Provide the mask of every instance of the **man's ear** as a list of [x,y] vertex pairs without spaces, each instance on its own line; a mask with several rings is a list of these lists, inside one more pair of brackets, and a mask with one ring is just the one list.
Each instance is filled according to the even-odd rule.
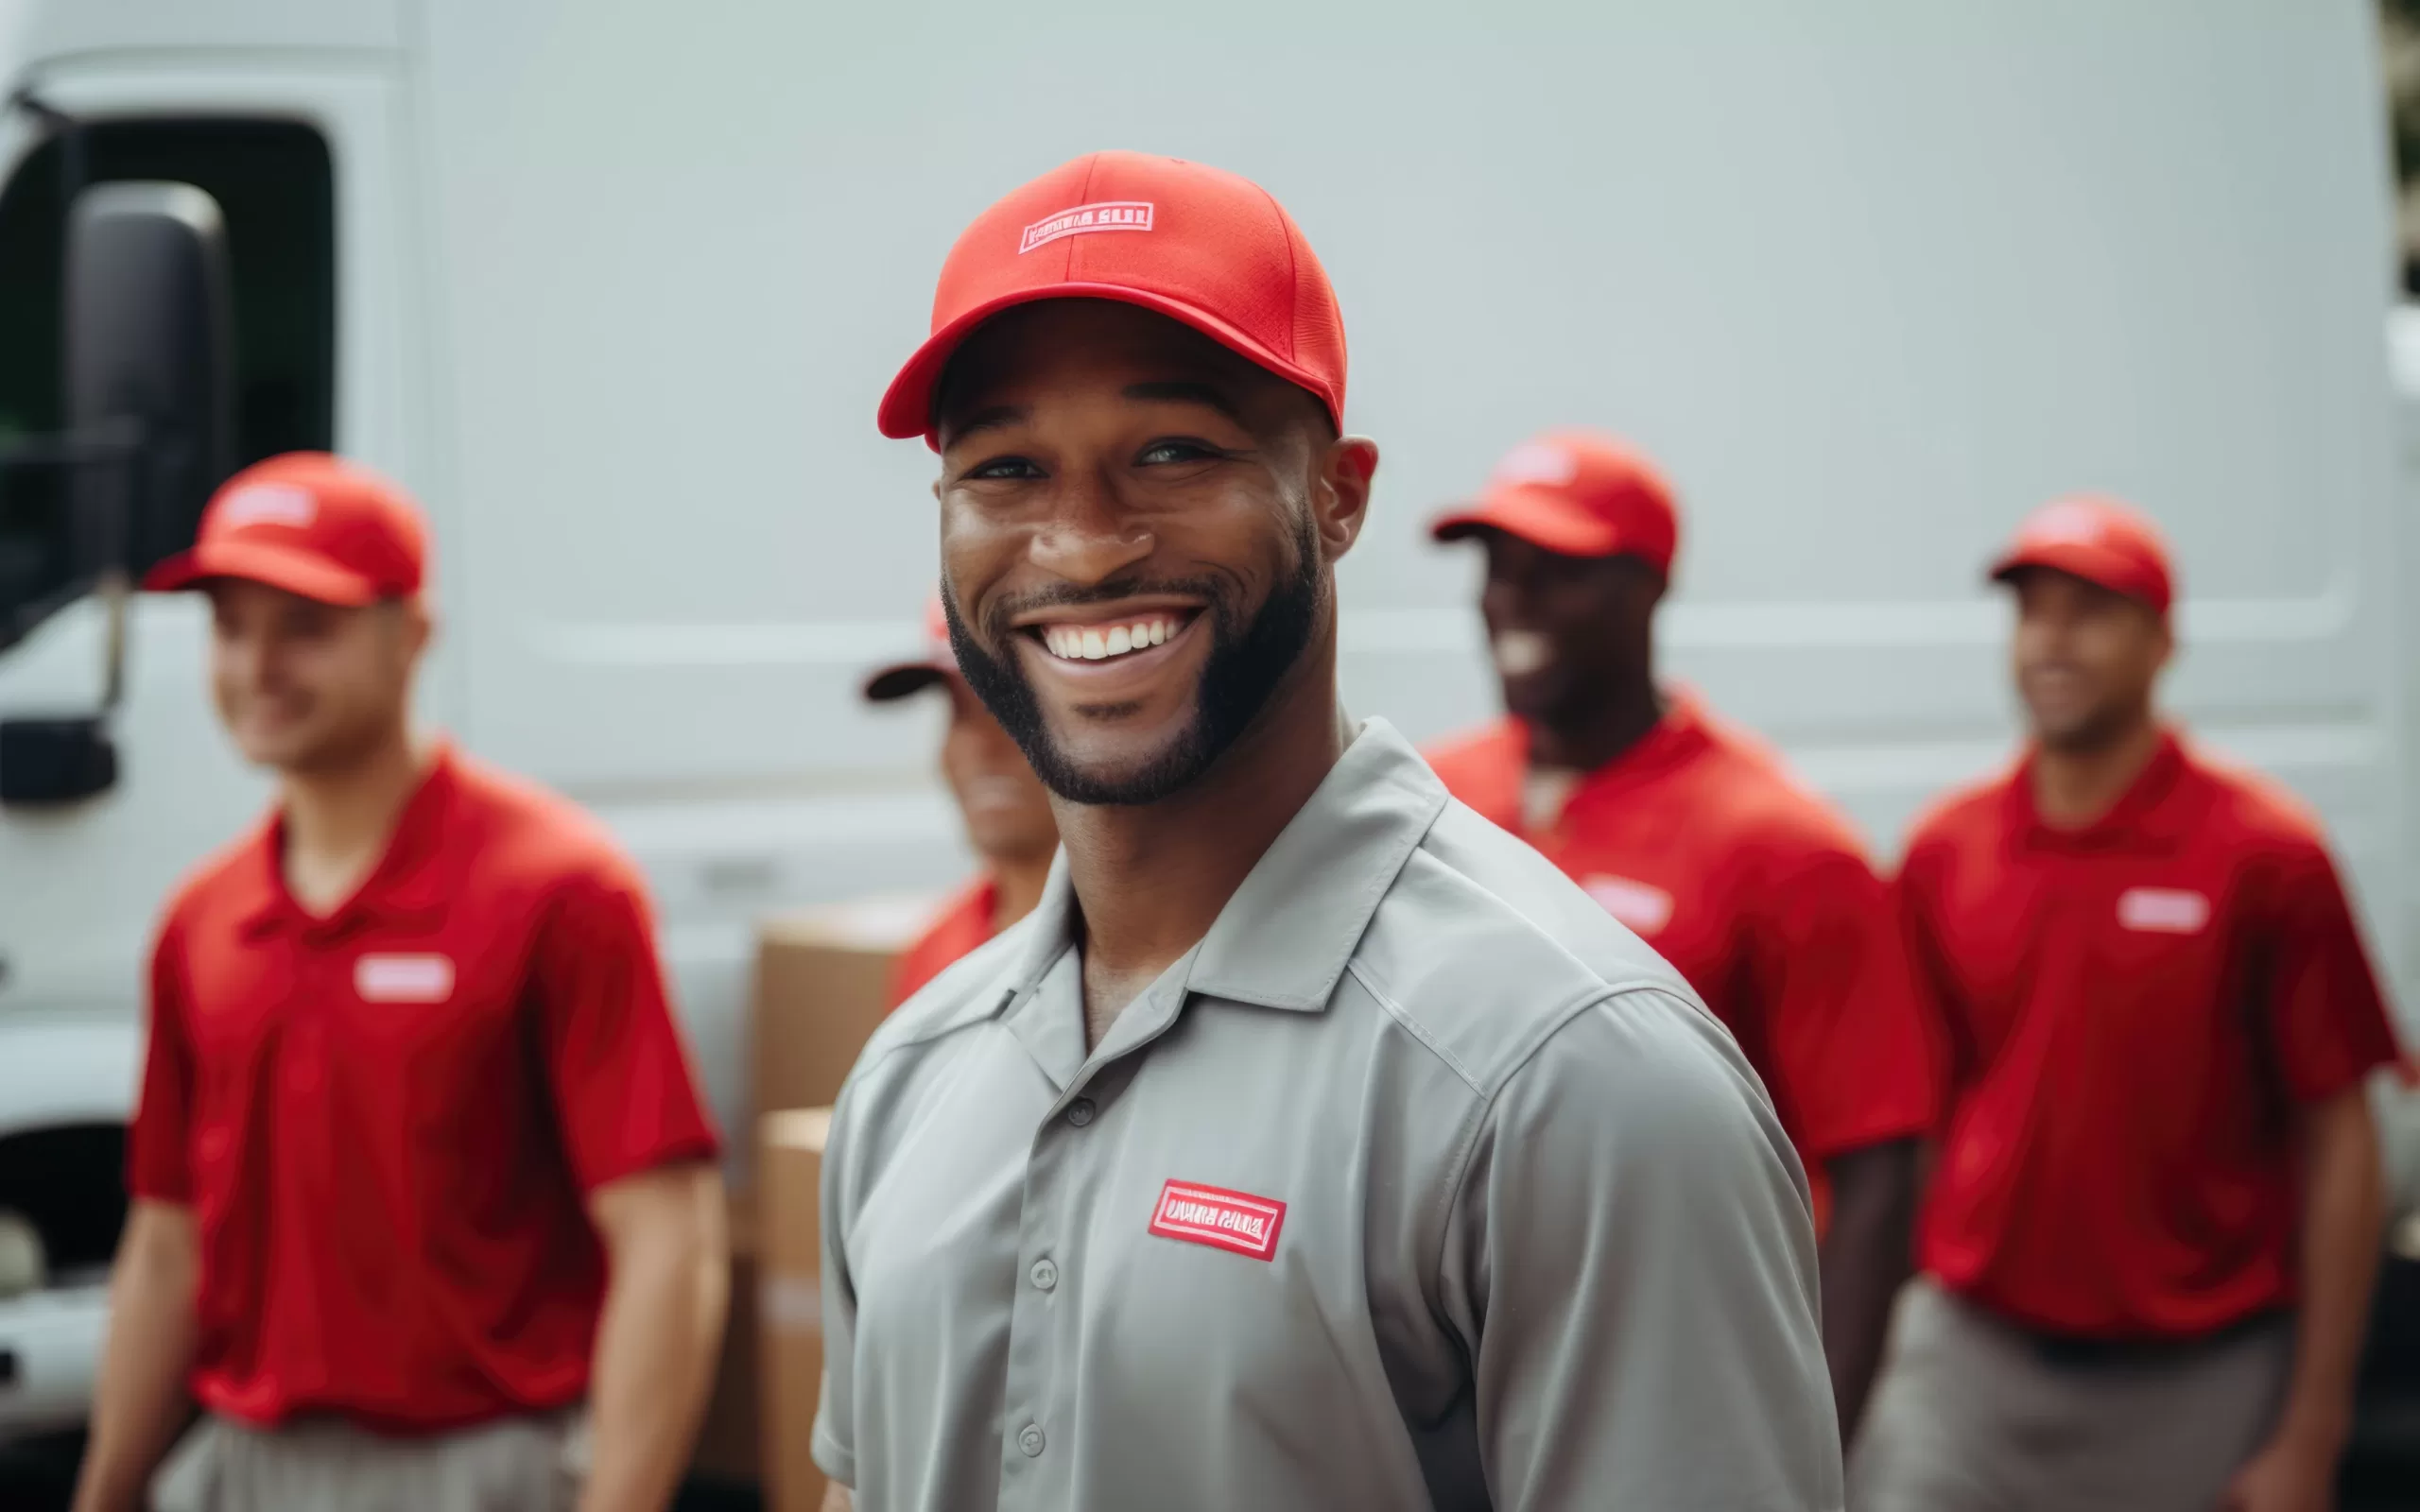
[[415,594],[395,602],[392,608],[407,655],[415,660],[430,645],[436,631],[435,615],[424,595]]
[[1365,523],[1379,455],[1376,443],[1366,438],[1347,435],[1326,443],[1311,500],[1316,531],[1330,562],[1341,558],[1353,547]]

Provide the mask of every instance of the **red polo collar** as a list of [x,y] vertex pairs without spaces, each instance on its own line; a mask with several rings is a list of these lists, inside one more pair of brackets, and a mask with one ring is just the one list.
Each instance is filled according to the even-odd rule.
[[442,915],[447,888],[445,868],[439,863],[446,823],[458,784],[458,759],[450,742],[441,741],[434,748],[427,771],[399,814],[380,860],[351,896],[326,916],[314,916],[293,897],[283,874],[284,811],[274,809],[255,829],[245,868],[258,891],[257,901],[240,919],[239,931],[249,940],[288,930],[332,936],[367,926],[404,927],[431,923]]

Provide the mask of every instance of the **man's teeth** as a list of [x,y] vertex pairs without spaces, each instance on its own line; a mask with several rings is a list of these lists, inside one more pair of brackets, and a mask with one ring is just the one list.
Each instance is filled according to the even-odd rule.
[[1541,670],[1553,661],[1553,644],[1547,637],[1533,631],[1507,630],[1494,637],[1492,650],[1499,672],[1507,676],[1526,676]]
[[1174,616],[1155,616],[1108,627],[1053,625],[1043,627],[1043,642],[1051,655],[1069,660],[1098,661],[1161,644],[1183,627]]

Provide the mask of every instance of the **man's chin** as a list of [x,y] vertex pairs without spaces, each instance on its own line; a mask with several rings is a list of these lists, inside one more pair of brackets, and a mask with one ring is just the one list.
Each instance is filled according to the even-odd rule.
[[2124,726],[2121,720],[2093,713],[2079,714],[2063,711],[2047,717],[2037,714],[2031,720],[2034,742],[2043,748],[2062,752],[2087,753],[2106,748],[2123,737]]
[[1084,730],[1072,741],[1052,730],[1046,749],[1034,753],[1033,766],[1047,787],[1063,800],[1096,806],[1141,805],[1160,801],[1193,782],[1211,762],[1201,748],[1198,715],[1155,731]]
[[236,742],[239,752],[248,763],[255,766],[279,769],[306,765],[315,747],[314,742],[289,735],[258,733],[240,736]]
[[1554,724],[1556,715],[1565,705],[1563,688],[1544,678],[1501,679],[1500,687],[1503,705],[1509,715],[1526,724]]

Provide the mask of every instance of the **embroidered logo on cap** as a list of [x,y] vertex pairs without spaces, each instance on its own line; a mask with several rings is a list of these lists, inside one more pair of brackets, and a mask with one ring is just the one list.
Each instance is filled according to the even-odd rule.
[[451,994],[455,980],[455,964],[445,955],[431,954],[364,954],[355,962],[354,982],[357,994],[367,1003],[442,1003]]
[[1554,487],[1567,486],[1575,480],[1578,471],[1578,458],[1570,450],[1551,442],[1533,440],[1515,447],[1499,461],[1493,474],[1493,482],[1500,486],[1540,485]]
[[1582,880],[1581,886],[1615,919],[1641,936],[1651,936],[1660,931],[1671,919],[1675,902],[1669,892],[1644,883],[1608,874],[1593,874]]
[[1232,1191],[1171,1180],[1165,1184],[1148,1228],[1152,1235],[1208,1246],[1264,1261],[1271,1260],[1286,1212],[1285,1203]]
[[242,489],[230,495],[221,505],[215,524],[225,529],[248,524],[265,523],[299,527],[308,526],[316,517],[316,499],[310,491],[297,486],[262,482]]
[[1102,232],[1150,232],[1153,227],[1154,203],[1140,201],[1106,201],[1075,206],[1025,227],[1018,251],[1021,255],[1063,237]]
[[2104,533],[2102,518],[2092,509],[2075,502],[2050,505],[2037,513],[2022,531],[2023,541],[2031,545],[2065,544],[2099,545]]
[[2133,931],[2184,935],[2197,934],[2206,925],[2210,915],[2210,902],[2204,895],[2187,890],[2153,887],[2134,887],[2121,894],[2117,906],[2120,926]]

